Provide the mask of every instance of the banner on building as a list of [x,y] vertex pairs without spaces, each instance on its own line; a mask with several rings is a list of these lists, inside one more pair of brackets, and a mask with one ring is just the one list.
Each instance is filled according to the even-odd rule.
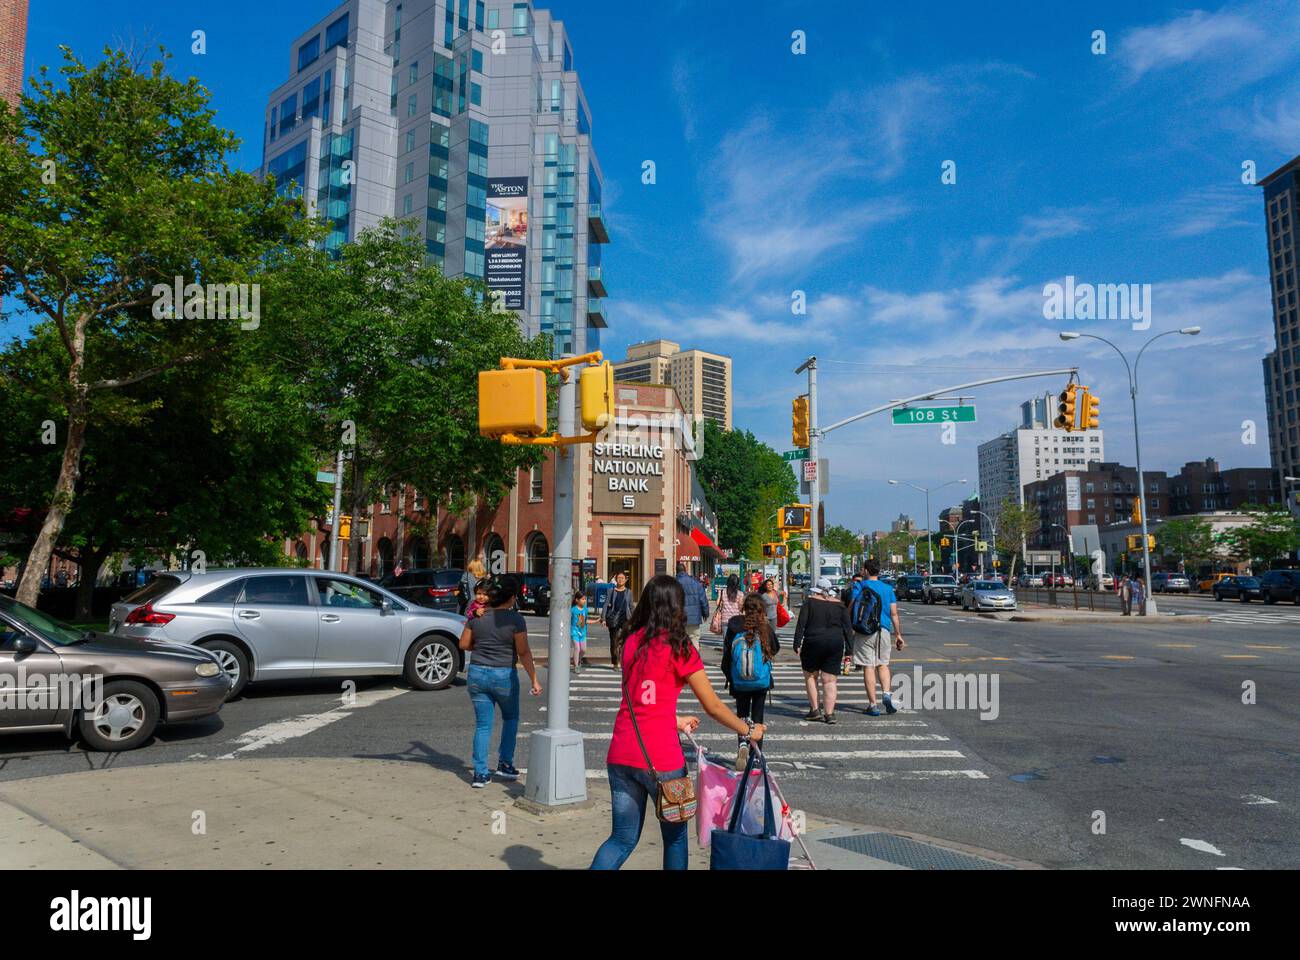
[[1080,481],[1077,476],[1066,477],[1066,509],[1069,511],[1077,511],[1081,510],[1081,502]]
[[523,310],[524,306],[524,287],[526,275],[528,220],[528,177],[502,177],[488,179],[487,202],[487,227],[485,245],[485,279],[490,291],[501,291],[505,309]]

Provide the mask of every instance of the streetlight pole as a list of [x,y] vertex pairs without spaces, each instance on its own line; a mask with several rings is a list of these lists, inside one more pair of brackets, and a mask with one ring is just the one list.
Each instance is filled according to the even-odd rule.
[[1138,383],[1137,374],[1141,356],[1150,345],[1162,337],[1175,334],[1194,336],[1201,332],[1200,326],[1189,326],[1159,334],[1147,341],[1138,352],[1132,366],[1121,349],[1109,340],[1095,335],[1064,331],[1058,334],[1063,341],[1085,338],[1097,340],[1110,346],[1124,361],[1129,380],[1132,408],[1141,528],[1145,589],[1144,594],[1148,613],[1153,616],[1159,613],[1152,589],[1152,578],[1150,548],[1148,537],[1148,516],[1146,502],[1144,476],[1141,463],[1139,429],[1137,406]]
[[926,498],[926,530],[928,550],[927,557],[927,576],[932,573],[932,555],[933,551],[932,532],[929,527],[930,513],[930,493],[958,483],[967,484],[967,480],[963,478],[959,481],[951,481],[933,488],[928,488],[906,481],[888,480],[889,485],[897,485],[901,483],[924,493]]
[[813,355],[795,370],[796,375],[806,370],[808,375],[809,437],[809,457],[814,466],[816,473],[810,483],[810,545],[809,556],[811,584],[815,584],[820,574],[820,540],[818,526],[820,499],[820,487],[819,438],[817,403],[817,358]]
[[[983,517],[989,522],[992,534],[992,540],[994,547],[994,557],[996,560],[997,541],[996,526],[994,520],[986,513],[982,511],[972,511],[976,514]],[[983,558],[981,555],[981,573],[983,570]]]

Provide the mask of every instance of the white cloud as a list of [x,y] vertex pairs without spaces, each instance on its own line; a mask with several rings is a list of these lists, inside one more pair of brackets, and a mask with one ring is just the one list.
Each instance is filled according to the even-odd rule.
[[1267,43],[1269,39],[1260,26],[1243,14],[1222,12],[1211,14],[1198,10],[1163,24],[1136,28],[1123,37],[1118,53],[1126,57],[1130,75],[1134,80],[1146,74],[1201,59],[1230,57],[1244,50],[1257,48]]

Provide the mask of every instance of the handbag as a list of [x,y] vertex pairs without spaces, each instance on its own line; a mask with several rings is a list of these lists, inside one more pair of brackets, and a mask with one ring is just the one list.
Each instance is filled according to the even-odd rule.
[[647,763],[651,775],[658,785],[655,808],[658,819],[666,823],[686,823],[695,815],[697,807],[694,785],[689,775],[663,780],[657,772],[641,737],[635,715],[635,711],[627,690],[627,675],[623,679],[623,692],[636,738]]
[[711,836],[710,870],[759,870],[782,871],[789,869],[790,842],[779,837],[774,815],[774,807],[765,758],[758,747],[751,745],[750,755],[741,784],[747,783],[751,772],[756,766],[761,772],[764,808],[762,833],[756,837],[742,833],[741,826],[748,790],[738,788],[729,826],[726,830],[714,829]]
[[785,627],[791,620],[791,616],[789,612],[782,603],[778,602],[777,607],[777,628]]
[[722,627],[722,602],[720,599],[710,622],[710,629],[713,634],[719,635],[723,632]]

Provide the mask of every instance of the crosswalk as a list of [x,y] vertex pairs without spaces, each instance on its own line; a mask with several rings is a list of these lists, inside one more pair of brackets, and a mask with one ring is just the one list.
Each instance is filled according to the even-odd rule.
[[1237,624],[1300,624],[1300,613],[1268,613],[1243,610],[1239,613],[1231,612],[1211,615],[1209,619],[1213,622]]
[[[771,767],[782,779],[901,780],[986,781],[990,778],[944,735],[934,731],[920,713],[903,712],[878,718],[862,715],[868,703],[860,673],[841,677],[836,712],[840,722],[834,726],[803,720],[808,707],[802,672],[797,663],[779,662],[773,666],[775,687],[767,702],[765,721],[769,727],[765,749]],[[592,667],[571,678],[570,725],[585,733],[587,777],[591,779],[605,778],[604,759],[621,699],[620,677],[609,668]],[[738,743],[734,734],[718,730],[704,714],[690,687],[682,690],[678,712],[699,715],[703,724],[695,738],[704,750],[733,757]],[[722,671],[716,664],[705,667],[711,683],[727,703],[732,701],[724,691]],[[687,757],[693,763],[695,754],[688,746]]]

